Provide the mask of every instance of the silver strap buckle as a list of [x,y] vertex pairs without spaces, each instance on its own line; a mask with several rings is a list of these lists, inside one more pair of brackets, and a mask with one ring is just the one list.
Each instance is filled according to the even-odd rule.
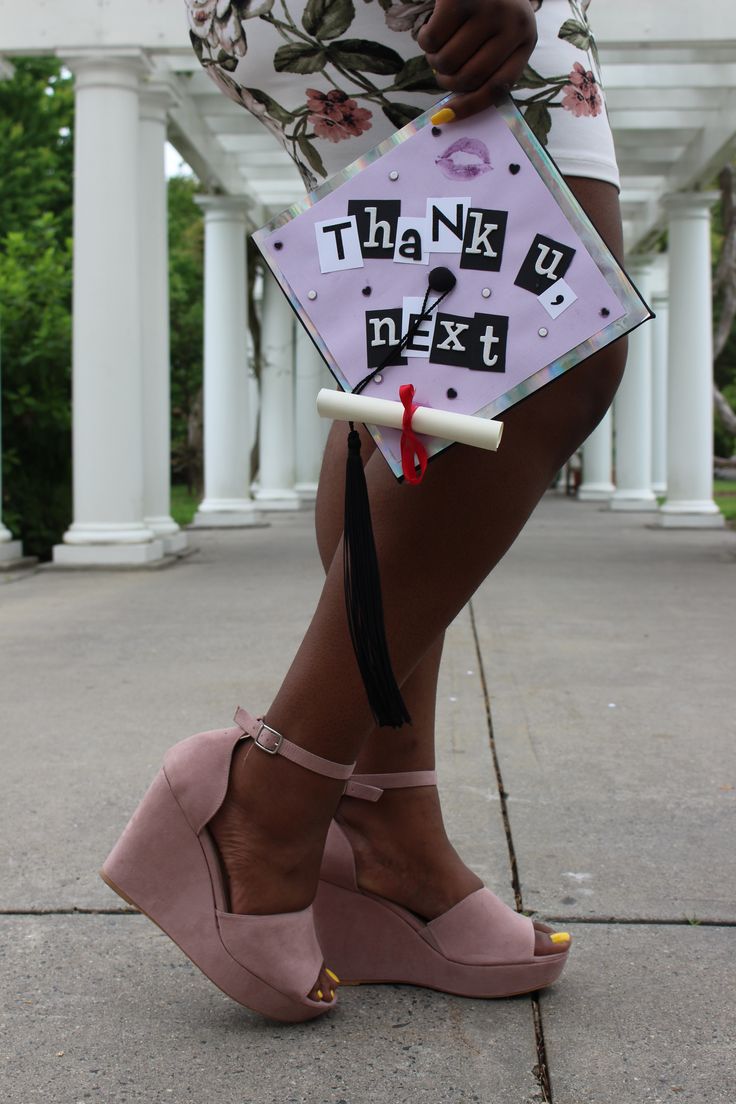
[[[255,745],[265,752],[271,755],[276,755],[280,749],[284,739],[283,735],[262,722],[257,734],[254,739]],[[268,734],[265,738],[266,742],[261,742],[264,732]]]

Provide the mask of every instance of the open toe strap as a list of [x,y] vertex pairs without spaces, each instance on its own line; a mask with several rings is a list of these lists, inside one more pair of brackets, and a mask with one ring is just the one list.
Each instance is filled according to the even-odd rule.
[[298,1000],[304,1000],[313,987],[322,967],[323,955],[315,932],[312,905],[305,909],[296,912],[266,916],[228,913],[217,910],[217,917],[221,940],[228,952],[237,962],[277,991]]
[[425,926],[425,937],[450,960],[471,964],[505,964],[530,962],[534,959],[535,935],[532,921],[527,917],[514,911],[487,888],[483,887],[472,893],[442,915]]

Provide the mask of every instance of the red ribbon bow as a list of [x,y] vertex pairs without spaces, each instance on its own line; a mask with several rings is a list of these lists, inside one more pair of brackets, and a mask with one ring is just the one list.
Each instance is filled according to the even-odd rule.
[[[424,446],[415,433],[412,427],[413,416],[418,407],[413,401],[415,389],[412,384],[400,385],[399,393],[404,409],[402,425],[401,451],[402,471],[405,478],[410,484],[417,484],[421,483],[428,464],[428,456]],[[415,470],[418,462],[419,471]]]

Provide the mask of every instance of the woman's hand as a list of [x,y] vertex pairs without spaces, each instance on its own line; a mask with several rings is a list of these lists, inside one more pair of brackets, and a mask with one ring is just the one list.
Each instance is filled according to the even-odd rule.
[[[521,73],[536,44],[536,24],[530,0],[438,0],[431,18],[420,31],[417,39],[436,75],[437,83],[444,89],[457,93],[449,109],[457,119],[465,118],[491,105],[501,93],[509,92]],[[444,116],[439,122],[451,122],[450,117]]]

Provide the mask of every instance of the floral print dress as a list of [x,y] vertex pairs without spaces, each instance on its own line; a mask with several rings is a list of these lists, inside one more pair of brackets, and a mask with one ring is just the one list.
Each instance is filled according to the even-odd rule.
[[[431,0],[185,0],[192,44],[201,63],[221,90],[266,126],[297,165],[308,188],[341,169],[436,102],[442,94],[415,39],[435,6]],[[531,128],[565,174],[619,182],[610,128],[606,114],[596,50],[586,13],[591,0],[529,0],[536,13],[539,42],[513,93]]]

